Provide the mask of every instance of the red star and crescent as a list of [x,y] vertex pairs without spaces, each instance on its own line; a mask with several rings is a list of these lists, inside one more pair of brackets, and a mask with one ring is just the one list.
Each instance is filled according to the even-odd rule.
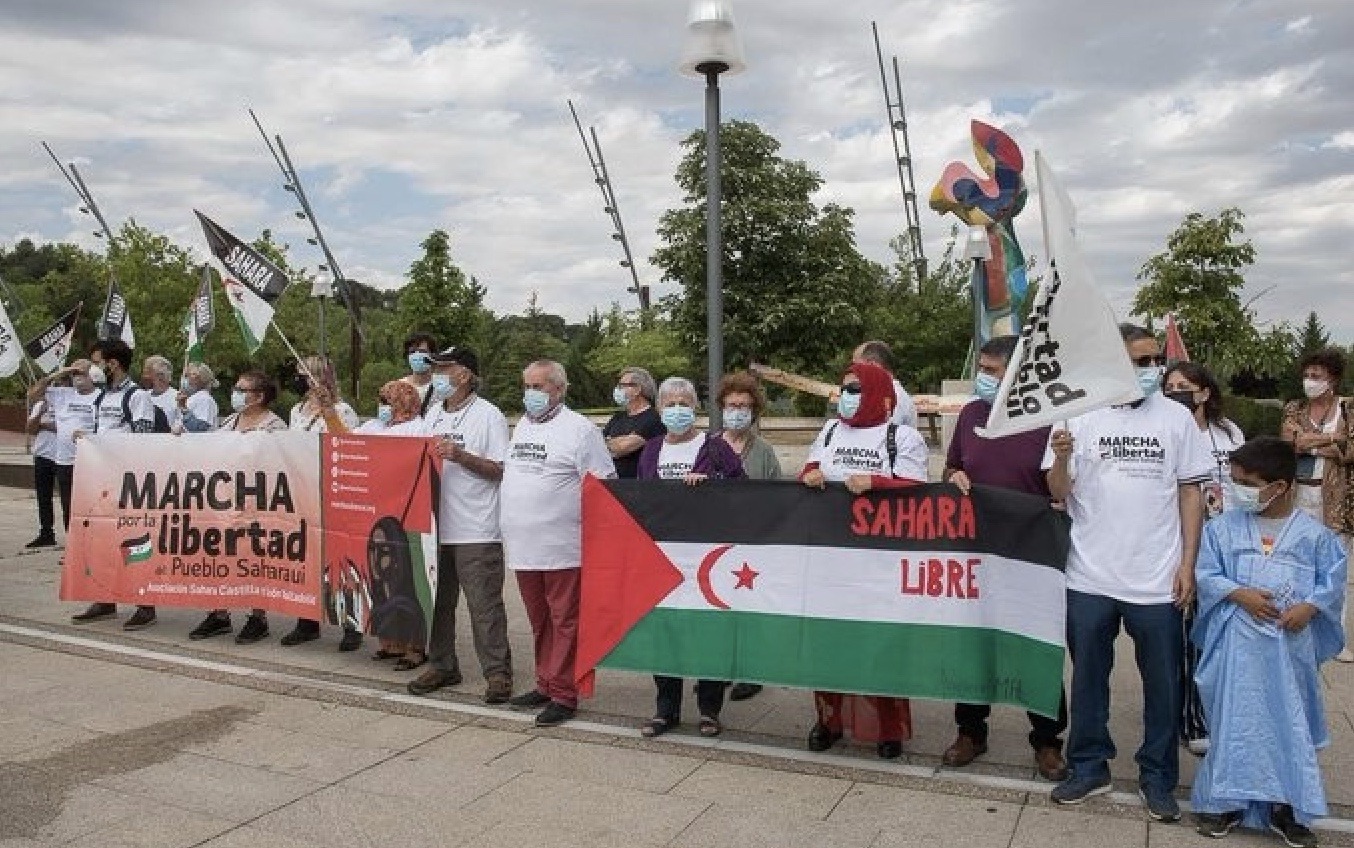
[[734,588],[736,590],[745,588],[749,590],[755,590],[754,581],[761,573],[750,567],[749,563],[744,562],[741,568],[731,572],[737,579],[737,583]]

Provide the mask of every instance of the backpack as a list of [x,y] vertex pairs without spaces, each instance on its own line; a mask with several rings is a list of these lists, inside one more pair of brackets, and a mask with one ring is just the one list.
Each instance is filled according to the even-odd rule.
[[[894,477],[894,468],[898,454],[896,435],[899,425],[895,423],[889,423],[886,435],[886,447],[888,458],[888,476]],[[841,421],[834,421],[825,435],[823,447],[827,448],[830,444]]]
[[[154,421],[152,432],[159,433],[172,433],[172,428],[164,411],[152,401],[152,406]],[[133,387],[122,391],[121,407],[122,411],[122,421],[130,428],[132,424],[132,415],[130,405],[131,398],[134,392],[140,390]],[[96,410],[99,408],[107,392],[107,388],[100,391],[94,405]],[[96,413],[96,431],[98,417]]]

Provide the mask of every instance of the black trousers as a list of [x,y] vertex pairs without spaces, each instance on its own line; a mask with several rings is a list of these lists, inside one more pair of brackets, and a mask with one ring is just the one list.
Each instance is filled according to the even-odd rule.
[[41,532],[48,533],[54,532],[54,494],[59,490],[63,514],[63,527],[68,528],[69,524],[73,465],[59,465],[55,461],[42,457],[34,457],[34,488],[37,499],[40,528]]
[[[684,682],[682,678],[655,675],[654,679],[657,690],[657,716],[671,722],[677,722],[680,718]],[[728,684],[722,681],[699,680],[696,687],[697,704],[700,715],[717,718],[723,706],[725,688]]]
[[[1058,719],[1052,719],[1033,712],[1027,713],[1032,728],[1028,738],[1032,747],[1036,750],[1048,747],[1062,748],[1061,734],[1068,728],[1068,714],[1065,689],[1060,698]],[[991,712],[991,706],[984,704],[970,704],[958,703],[955,707],[955,720],[960,733],[980,743],[985,743],[988,735],[987,721]]]

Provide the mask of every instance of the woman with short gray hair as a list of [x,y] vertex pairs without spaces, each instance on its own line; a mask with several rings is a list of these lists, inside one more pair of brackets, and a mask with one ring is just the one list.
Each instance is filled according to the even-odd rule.
[[183,431],[196,433],[213,431],[216,427],[219,415],[219,408],[210,391],[215,382],[213,371],[204,363],[189,363],[184,369],[176,402],[181,412],[181,426]]
[[603,428],[603,436],[620,478],[636,478],[640,454],[649,440],[664,434],[665,430],[658,414],[652,405],[658,395],[654,379],[646,369],[631,366],[622,369],[613,392],[613,399],[620,408]]
[[[746,478],[739,456],[725,439],[704,433],[695,426],[695,414],[698,403],[695,386],[684,377],[670,377],[663,382],[657,393],[660,412],[666,435],[654,438],[644,447],[639,462],[639,479],[680,480],[690,486],[711,479]],[[642,735],[651,739],[679,726],[683,679],[656,674],[654,678],[657,691],[655,716],[641,726]],[[724,699],[725,681],[699,680],[696,686],[700,736],[716,737],[722,730],[719,718]]]

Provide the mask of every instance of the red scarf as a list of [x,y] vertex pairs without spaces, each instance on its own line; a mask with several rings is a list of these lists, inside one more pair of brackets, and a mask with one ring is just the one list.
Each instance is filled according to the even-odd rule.
[[856,375],[860,381],[861,395],[861,404],[855,415],[849,418],[840,418],[842,422],[852,427],[865,428],[876,426],[886,423],[897,403],[892,376],[887,370],[873,363],[867,362],[857,362],[849,366],[846,373]]

